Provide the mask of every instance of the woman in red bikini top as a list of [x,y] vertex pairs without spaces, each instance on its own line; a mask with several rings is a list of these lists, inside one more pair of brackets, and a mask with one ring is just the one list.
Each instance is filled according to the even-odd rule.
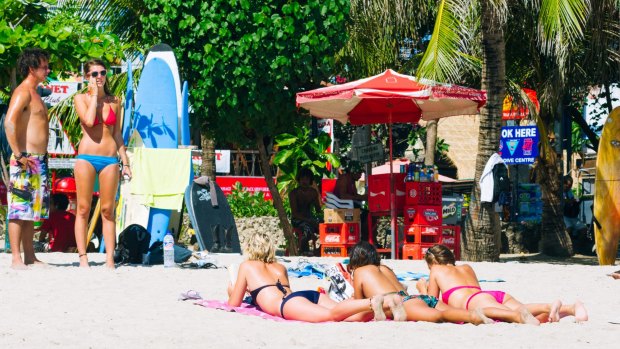
[[[469,265],[462,265],[456,266],[454,254],[444,245],[435,245],[427,250],[425,258],[430,271],[428,284],[425,279],[420,279],[416,285],[420,293],[438,297],[441,291],[443,302],[457,308],[466,309],[484,308],[487,316],[496,320],[537,325],[541,322],[557,322],[562,316],[573,315],[576,321],[587,321],[587,313],[580,301],[570,305],[564,305],[558,300],[552,303],[528,304],[523,304],[507,293],[500,291],[482,291],[475,272]],[[491,314],[486,310],[491,310]]]
[[111,94],[108,88],[106,75],[107,71],[104,61],[97,59],[92,59],[84,64],[85,76],[88,80],[88,93],[76,95],[74,101],[75,109],[81,122],[83,136],[79,145],[74,172],[77,189],[77,204],[75,230],[76,241],[80,262],[80,267],[89,267],[88,258],[86,254],[86,240],[88,220],[90,212],[95,177],[99,176],[102,226],[106,252],[106,267],[114,268],[113,256],[116,238],[114,214],[115,200],[119,179],[119,156],[122,163],[122,174],[131,178],[131,172],[121,132],[120,118],[117,117],[120,103],[118,98]]

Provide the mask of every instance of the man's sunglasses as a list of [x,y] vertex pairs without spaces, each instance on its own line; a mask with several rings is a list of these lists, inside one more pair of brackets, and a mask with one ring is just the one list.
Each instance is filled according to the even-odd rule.
[[103,70],[99,72],[97,71],[90,72],[90,76],[96,78],[101,74],[102,78],[104,76],[106,76],[107,71],[105,70]]

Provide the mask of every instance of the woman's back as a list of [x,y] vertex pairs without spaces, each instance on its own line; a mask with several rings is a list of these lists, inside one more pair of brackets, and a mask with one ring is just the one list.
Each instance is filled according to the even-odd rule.
[[444,302],[453,306],[463,308],[468,298],[473,294],[479,291],[480,287],[474,270],[468,265],[434,265],[431,269],[430,278],[431,284],[435,284],[438,288],[437,292],[432,292],[432,287],[428,290],[431,295],[437,296],[440,290],[442,294],[442,298]]
[[[367,265],[365,266],[355,268],[353,282],[354,280],[355,298],[367,298],[379,294],[398,292],[402,290],[402,286],[398,281],[391,269],[385,266]],[[359,280],[371,280],[373,281],[364,283]]]
[[266,263],[259,261],[253,261],[249,260],[244,262],[240,265],[239,276],[244,275],[247,284],[247,288],[253,295],[253,301],[260,306],[263,311],[276,316],[280,314],[280,304],[284,296],[291,293],[286,268],[282,265],[278,263]]

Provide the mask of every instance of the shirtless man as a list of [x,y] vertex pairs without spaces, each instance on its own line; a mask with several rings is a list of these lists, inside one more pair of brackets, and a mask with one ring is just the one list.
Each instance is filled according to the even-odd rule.
[[316,241],[318,232],[319,222],[313,212],[317,213],[321,213],[321,205],[318,191],[312,186],[313,182],[313,175],[311,171],[305,168],[300,170],[297,178],[299,186],[291,191],[289,195],[289,200],[291,208],[292,225],[301,229],[303,233],[301,242],[300,251],[303,255],[308,252],[308,241]]
[[[46,106],[37,92],[37,86],[45,80],[50,71],[49,66],[49,53],[37,48],[24,49],[17,62],[18,70],[25,78],[21,84],[14,90],[5,119],[5,128],[8,142],[13,153],[10,159],[10,180],[8,194],[9,235],[12,252],[12,262],[11,267],[15,269],[27,269],[29,264],[44,264],[35,257],[33,244],[34,222],[48,218],[49,210],[49,189],[47,159],[47,149],[49,133],[49,127]],[[20,252],[20,242],[23,246],[24,254],[23,261]]]

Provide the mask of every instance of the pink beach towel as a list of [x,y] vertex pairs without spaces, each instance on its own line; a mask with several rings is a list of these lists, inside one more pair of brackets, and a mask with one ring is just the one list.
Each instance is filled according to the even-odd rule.
[[194,304],[209,308],[222,310],[230,312],[235,312],[241,314],[255,316],[265,319],[281,322],[285,321],[288,322],[301,322],[303,321],[291,320],[287,320],[280,317],[274,316],[266,313],[260,310],[256,307],[252,305],[246,303],[242,303],[241,306],[237,307],[230,306],[227,302],[218,300],[197,300]]

